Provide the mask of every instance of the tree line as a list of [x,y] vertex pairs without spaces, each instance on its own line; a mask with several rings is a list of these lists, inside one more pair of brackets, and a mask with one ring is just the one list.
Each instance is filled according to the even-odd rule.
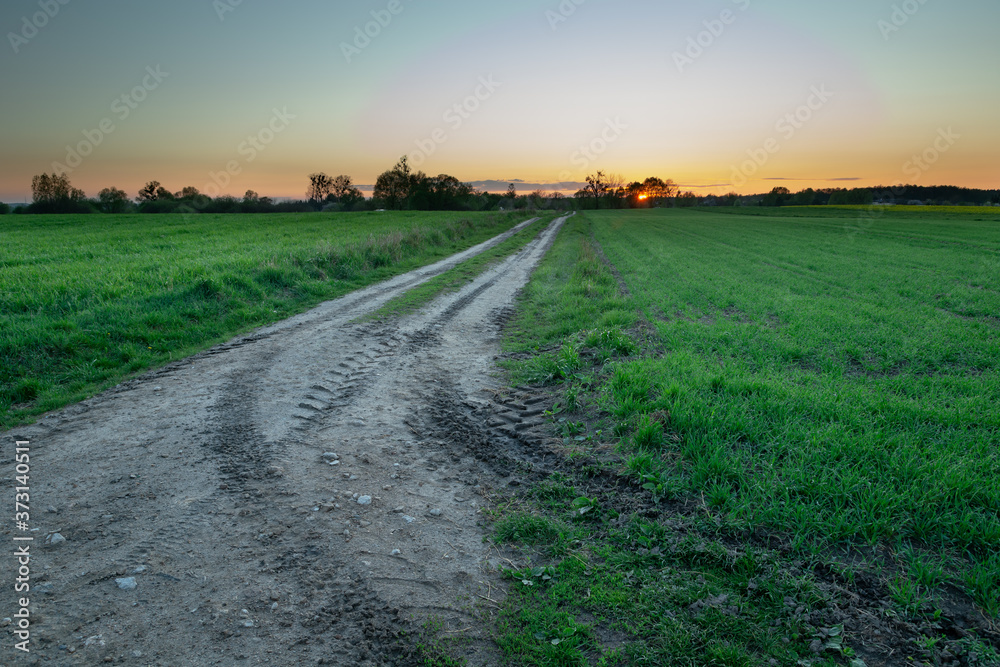
[[[982,190],[948,186],[899,185],[890,187],[843,189],[805,189],[795,193],[779,186],[764,194],[699,195],[681,190],[673,180],[653,176],[629,183],[622,176],[601,171],[586,175],[585,185],[571,198],[538,190],[520,195],[512,183],[504,194],[483,192],[449,174],[433,176],[412,169],[404,156],[395,165],[378,176],[371,197],[366,197],[347,175],[330,176],[323,172],[309,174],[307,189],[303,200],[279,202],[248,189],[242,198],[225,195],[213,198],[190,186],[174,192],[155,180],[147,183],[133,198],[117,187],[103,188],[95,198],[88,198],[83,191],[72,186],[66,174],[42,174],[32,178],[32,205],[15,209],[16,213],[281,213],[323,211],[410,210],[475,211],[529,209],[576,210],[580,209],[721,206],[792,206],[906,204],[963,205],[1000,205],[1000,190]],[[8,205],[0,203],[0,214],[10,213]]]

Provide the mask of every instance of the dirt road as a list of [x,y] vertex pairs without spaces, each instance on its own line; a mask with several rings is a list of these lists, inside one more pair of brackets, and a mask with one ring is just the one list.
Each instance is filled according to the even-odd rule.
[[[540,408],[495,406],[498,321],[551,243],[564,220],[560,218],[521,251],[455,294],[444,296],[413,315],[388,324],[355,322],[396,296],[508,237],[510,233],[455,257],[361,291],[135,380],[2,436],[4,481],[14,476],[14,440],[30,441],[31,463],[31,654],[14,652],[10,623],[4,629],[1,664],[89,665],[109,663],[138,665],[349,665],[408,664],[398,633],[435,617],[450,631],[472,638],[468,650],[472,665],[494,661],[473,608],[495,573],[482,528],[483,489],[509,483],[507,466],[490,464],[477,447],[541,422]],[[0,563],[4,584],[0,616],[14,616],[17,560],[7,555]],[[2,534],[7,554],[19,534],[4,520]]]

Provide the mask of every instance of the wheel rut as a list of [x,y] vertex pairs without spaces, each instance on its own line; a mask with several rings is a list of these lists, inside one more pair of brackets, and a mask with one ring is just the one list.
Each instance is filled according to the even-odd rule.
[[[497,454],[542,421],[542,411],[496,404],[499,387],[493,373],[499,333],[496,314],[508,310],[566,219],[554,221],[521,251],[496,265],[459,292],[443,296],[407,317],[391,322],[357,322],[399,294],[502,242],[532,221],[458,256],[361,291],[139,378],[2,437],[31,441],[33,519],[41,537],[58,531],[67,541],[55,546],[39,544],[33,563],[33,653],[10,664],[261,665],[341,664],[362,665],[416,665],[409,634],[431,619],[464,638],[469,664],[495,664],[496,656],[476,603],[488,590],[497,565],[484,545],[482,515],[488,488],[509,482],[516,469]],[[116,583],[134,577],[137,588],[123,591]],[[10,526],[0,532],[10,541]]]

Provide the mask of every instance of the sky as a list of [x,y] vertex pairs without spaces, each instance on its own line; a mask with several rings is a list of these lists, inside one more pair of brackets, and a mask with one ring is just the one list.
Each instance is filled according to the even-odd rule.
[[406,154],[412,166],[431,174],[447,173],[490,190],[575,190],[587,174],[600,170],[632,180],[666,177],[699,194],[832,187],[862,187],[903,183],[1000,188],[1000,38],[1000,4],[993,0],[846,0],[835,3],[794,0],[709,0],[702,2],[635,0],[508,0],[500,4],[450,0],[285,0],[174,0],[164,3],[117,0],[5,0],[0,8],[0,201],[29,201],[32,175],[59,170],[90,196],[111,185],[134,195],[150,179],[178,192],[184,186],[240,196],[249,188],[270,197],[303,197],[310,173],[347,174],[364,187]]

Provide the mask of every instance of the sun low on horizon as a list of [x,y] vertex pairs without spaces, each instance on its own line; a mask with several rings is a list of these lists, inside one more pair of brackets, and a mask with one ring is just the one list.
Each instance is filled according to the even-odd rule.
[[183,0],[163,6],[110,0],[97,6],[65,0],[13,0],[0,8],[2,66],[0,202],[30,199],[33,175],[61,170],[90,196],[111,185],[134,195],[148,181],[239,196],[249,189],[271,197],[303,197],[309,173],[347,174],[365,191],[402,156],[427,174],[446,173],[482,188],[573,192],[595,170],[622,175],[628,182],[656,175],[700,194],[765,192],[780,184],[790,189],[875,186],[899,183],[995,188],[1000,184],[1000,130],[994,118],[1000,105],[1000,46],[995,37],[1000,5],[982,0],[951,3],[917,0],[812,4],[780,0],[716,0],[700,3],[582,0],[516,1],[500,4],[380,0],[364,3],[301,1],[271,5],[230,0]]

